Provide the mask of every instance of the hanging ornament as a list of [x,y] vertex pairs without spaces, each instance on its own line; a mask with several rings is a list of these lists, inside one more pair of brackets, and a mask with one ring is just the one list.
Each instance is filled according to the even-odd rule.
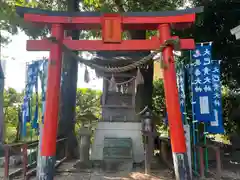
[[121,90],[121,85],[118,85],[117,83],[116,88],[116,92],[120,92]]
[[114,92],[116,92],[117,88],[117,84],[113,75],[112,75],[111,79],[109,83],[109,91]]
[[122,84],[120,88],[121,89],[120,92],[123,93],[124,93],[124,89]]
[[136,86],[140,84],[144,84],[144,79],[140,70],[140,68],[138,68],[136,78],[135,82],[136,80]]
[[90,80],[89,73],[87,67],[85,67],[84,80],[85,83],[88,83]]

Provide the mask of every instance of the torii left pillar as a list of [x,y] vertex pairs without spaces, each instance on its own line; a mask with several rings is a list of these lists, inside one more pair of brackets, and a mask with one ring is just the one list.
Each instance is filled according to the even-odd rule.
[[46,108],[44,116],[44,122],[43,135],[41,145],[41,162],[42,164],[39,170],[37,180],[54,180],[54,175],[56,156],[56,139],[57,135],[58,117],[59,104],[60,90],[61,70],[62,62],[62,53],[61,44],[64,38],[64,30],[62,24],[52,24],[51,31],[52,36],[58,40],[59,44],[52,44],[50,50],[50,54],[48,70],[47,90],[46,93]]

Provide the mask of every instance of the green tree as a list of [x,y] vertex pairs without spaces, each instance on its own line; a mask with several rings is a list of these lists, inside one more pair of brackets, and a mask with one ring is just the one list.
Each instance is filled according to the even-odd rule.
[[187,34],[192,35],[196,42],[206,42],[213,41],[213,59],[217,59],[222,60],[221,66],[223,79],[223,83],[231,88],[239,88],[240,82],[239,67],[240,69],[240,51],[238,50],[240,41],[236,41],[234,36],[230,32],[231,29],[239,25],[240,4],[238,1],[218,0],[192,0],[195,6],[204,6],[204,13],[198,15],[198,20],[196,26],[184,32],[186,36]]
[[[100,100],[101,92],[96,90],[92,90],[87,88],[79,88],[81,89],[77,89],[76,108],[75,123],[76,121],[76,130],[77,130],[84,124],[90,126],[94,128],[94,125],[100,117]],[[11,142],[16,140],[17,128],[19,124],[18,113],[20,112],[18,112],[23,102],[23,93],[18,93],[15,89],[11,88],[9,88],[4,91],[4,114],[6,130],[6,140],[7,142]],[[35,94],[33,94],[32,103],[31,102],[32,112],[36,111],[35,110],[36,100]],[[40,111],[39,119],[41,116],[41,100],[39,103],[39,113]],[[31,127],[29,125],[28,130],[28,135],[30,136]],[[31,137],[27,137],[28,140]],[[34,116],[34,114],[31,115]]]
[[35,0],[30,1],[24,0],[1,0],[0,3],[0,30],[8,33],[1,33],[0,39],[1,45],[5,44],[10,42],[11,40],[10,36],[18,34],[19,30],[24,30],[26,34],[34,38],[41,36],[46,35],[46,31],[38,28],[36,28],[31,24],[24,22],[24,20],[17,15],[16,12],[15,8],[16,6],[35,7],[41,6],[41,1],[39,2]]
[[5,137],[5,141],[8,142],[12,142],[16,140],[17,130],[18,124],[19,126],[18,113],[19,107],[23,101],[23,93],[20,93],[16,92],[16,90],[12,88],[9,88],[4,91],[4,113]]
[[100,118],[100,102],[101,92],[99,91],[93,90],[86,88],[79,88],[81,89],[77,89],[76,108],[76,114],[75,119],[76,123],[75,128],[77,136],[79,132],[78,131],[80,127],[85,126],[90,128],[94,130],[95,126],[97,122]]
[[[78,145],[75,133],[75,116],[76,100],[77,82],[78,66],[78,62],[74,59],[73,59],[66,54],[64,54],[63,65],[62,71],[64,72],[62,77],[63,81],[61,89],[60,115],[58,130],[58,136],[68,137],[68,150],[69,158],[74,158],[78,157]],[[66,6],[68,12],[75,12],[79,11],[79,0],[68,0]],[[72,37],[73,40],[78,40],[80,36],[80,31],[78,30],[74,30],[70,31],[67,31],[67,35],[71,37]],[[73,52],[78,55],[78,52]]]
[[76,114],[75,118],[77,123],[82,125],[84,124],[88,125],[89,123],[91,126],[92,121],[94,121],[100,118],[100,100],[101,92],[87,88],[80,88],[78,89],[77,89],[76,108]]
[[164,116],[163,111],[163,110],[166,106],[165,105],[165,98],[163,82],[160,78],[160,80],[155,80],[153,83],[153,87],[152,104],[153,108],[152,108],[154,113],[159,116],[163,117]]

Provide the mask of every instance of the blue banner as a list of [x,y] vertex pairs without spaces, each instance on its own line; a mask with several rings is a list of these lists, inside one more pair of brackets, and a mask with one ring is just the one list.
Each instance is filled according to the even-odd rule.
[[[27,130],[26,124],[29,123],[31,123],[33,129],[38,129],[38,122],[39,110],[38,91],[38,79],[40,71],[40,65],[42,64],[43,60],[39,60],[33,62],[27,66],[26,83],[25,94],[23,103],[22,108],[22,135],[23,137],[26,136]],[[33,92],[33,91],[35,87],[36,100],[36,104],[34,109],[35,109],[34,113],[31,111],[33,110],[32,108]]]
[[41,74],[40,78],[42,87],[42,122],[40,123],[44,124],[44,116],[45,110],[46,98],[47,82],[48,66],[48,61],[44,61],[42,64],[41,70]]
[[182,116],[182,120],[184,124],[185,118],[185,113],[186,115],[185,108],[185,71],[184,64],[181,62],[180,61],[176,68],[177,83],[179,95],[180,108]]
[[[22,108],[22,136],[25,137],[27,132],[27,123],[31,123],[31,125],[37,128],[37,111],[36,114],[34,117],[33,122],[31,122],[32,117],[32,113],[31,104],[32,97],[34,86],[36,91],[36,96],[38,96],[37,90],[38,74],[38,62],[36,61],[27,66],[27,72],[26,81],[25,94],[23,103]],[[38,104],[38,99],[36,99],[36,104]],[[38,107],[36,107],[35,110],[38,111]]]
[[221,78],[220,69],[220,61],[213,60],[212,63],[212,80],[213,98],[212,105],[214,117],[212,121],[210,121],[210,123],[207,128],[207,130],[209,133],[213,133],[220,134],[224,133],[223,121],[222,114],[222,105],[221,86],[221,81],[220,76]]
[[191,68],[191,76],[192,74],[191,83],[192,88],[193,110],[195,115],[194,119],[200,122],[209,122],[213,119],[212,102],[212,78],[211,65],[212,67],[211,60],[211,46],[210,44],[208,45],[196,45],[196,49],[195,50],[191,52],[192,59]]

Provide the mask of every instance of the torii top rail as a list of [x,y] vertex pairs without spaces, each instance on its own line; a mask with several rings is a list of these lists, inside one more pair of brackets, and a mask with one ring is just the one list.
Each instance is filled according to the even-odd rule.
[[[57,43],[52,43],[48,40],[28,40],[27,45],[27,50],[32,51],[50,51],[47,88],[46,101],[46,109],[44,117],[44,125],[41,154],[43,156],[55,156],[56,150],[57,123],[58,115],[60,87],[61,71],[63,44],[72,50],[85,51],[132,51],[153,50],[158,49],[168,40],[174,38],[179,38],[171,36],[171,30],[170,25],[173,27],[180,26],[190,27],[187,25],[194,23],[196,14],[202,12],[203,8],[199,8],[183,10],[162,12],[131,12],[119,14],[108,14],[93,12],[77,12],[73,13],[65,12],[55,12],[29,8],[17,7],[17,11],[20,16],[24,17],[25,21],[31,22],[40,27],[48,26],[51,31],[51,35],[57,40]],[[176,159],[185,157],[186,151],[185,137],[181,117],[180,107],[178,94],[178,90],[176,84],[176,75],[173,54],[173,46],[169,45],[162,48],[163,61],[167,66],[164,70],[164,84],[167,109],[168,113],[172,150]],[[72,29],[86,30],[97,29],[101,29],[102,33],[102,40],[72,40],[65,36],[64,30],[74,30]],[[148,40],[122,40],[122,32],[125,30],[158,30],[160,35]],[[179,46],[180,49],[195,49],[195,44],[193,39],[180,39]],[[179,163],[183,162],[179,159]]]
[[[110,14],[106,14],[98,12],[67,12],[49,11],[29,8],[17,7],[18,14],[23,17],[26,21],[36,23],[39,27],[54,24],[62,24],[64,30],[78,29],[81,30],[102,29],[102,40],[73,40],[66,38],[62,41],[67,47],[73,50],[77,50],[82,51],[86,50],[90,51],[113,50],[132,50],[136,51],[157,49],[162,44],[157,37],[147,40],[122,40],[122,32],[126,30],[157,30],[160,24],[169,24],[176,25],[180,24],[186,27],[195,21],[195,14],[203,11],[202,7],[190,9],[174,11],[156,12],[127,12],[120,14],[114,13]],[[48,40],[28,40],[27,45],[27,50],[32,51],[46,51],[50,50],[51,44]],[[180,39],[180,49],[193,49],[195,45],[193,39]],[[177,38],[175,35],[171,38]]]

